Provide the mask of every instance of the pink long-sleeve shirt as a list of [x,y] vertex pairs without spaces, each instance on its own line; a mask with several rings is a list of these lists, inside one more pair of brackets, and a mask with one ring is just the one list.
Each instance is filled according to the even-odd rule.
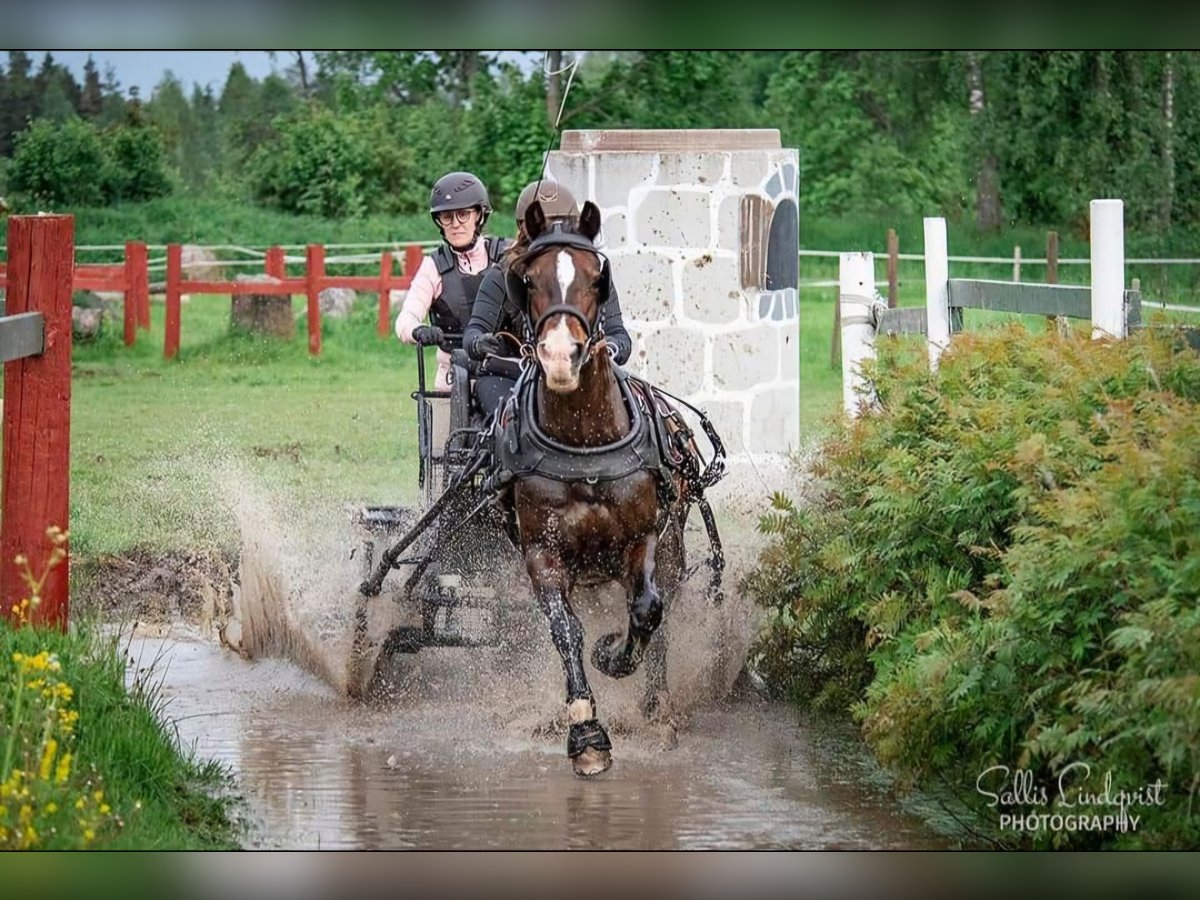
[[[399,340],[414,344],[413,331],[424,322],[434,301],[440,297],[443,289],[441,276],[432,256],[426,256],[415,275],[395,324],[395,332]],[[466,253],[452,249],[458,269],[465,274],[474,275],[485,270],[489,264],[485,239],[481,236]],[[450,355],[439,349],[437,353],[438,365],[434,390],[449,390],[448,378],[450,365]]]

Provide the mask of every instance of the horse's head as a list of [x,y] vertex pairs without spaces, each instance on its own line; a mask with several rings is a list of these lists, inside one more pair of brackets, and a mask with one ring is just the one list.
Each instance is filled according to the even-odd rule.
[[533,202],[525,214],[524,225],[530,243],[527,250],[514,263],[509,274],[509,294],[521,307],[532,326],[537,360],[545,375],[547,388],[559,392],[571,392],[579,387],[581,371],[593,356],[603,337],[599,313],[609,291],[609,268],[607,260],[595,249],[593,242],[600,229],[601,215],[595,203],[585,202],[577,222],[568,218],[548,223],[540,203]]

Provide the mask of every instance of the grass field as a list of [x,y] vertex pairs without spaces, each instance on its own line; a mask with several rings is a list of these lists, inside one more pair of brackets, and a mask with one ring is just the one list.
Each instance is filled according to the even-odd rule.
[[[302,319],[291,342],[270,342],[228,335],[230,298],[198,295],[183,307],[180,354],[174,362],[162,360],[163,307],[153,305],[151,332],[141,333],[134,349],[124,348],[114,327],[97,344],[77,346],[73,384],[71,503],[73,548],[82,555],[146,546],[167,550],[229,545],[237,539],[232,519],[212,516],[222,505],[213,502],[214,478],[227,463],[239,463],[263,486],[311,507],[327,501],[398,502],[414,495],[416,474],[414,405],[409,395],[416,382],[415,350],[376,336],[373,312],[365,302],[348,321],[326,320],[322,356],[309,357]],[[296,312],[302,310],[302,298],[294,299]]]

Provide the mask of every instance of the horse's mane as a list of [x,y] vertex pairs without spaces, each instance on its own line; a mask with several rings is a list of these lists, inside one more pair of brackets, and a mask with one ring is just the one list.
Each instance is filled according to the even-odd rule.
[[[508,271],[521,261],[528,250],[531,242],[523,227],[518,227],[518,233],[516,239],[506,247],[500,261],[504,271]],[[561,222],[571,231],[578,231],[578,216],[561,216],[547,219],[547,229],[555,223]]]

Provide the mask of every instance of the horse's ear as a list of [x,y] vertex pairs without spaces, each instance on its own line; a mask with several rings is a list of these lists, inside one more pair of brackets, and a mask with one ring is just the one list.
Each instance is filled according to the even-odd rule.
[[541,235],[545,228],[546,222],[545,214],[540,202],[536,200],[529,205],[524,218],[526,234],[531,242]]
[[580,215],[578,228],[579,232],[592,242],[600,232],[602,216],[598,206],[590,200],[585,202]]

